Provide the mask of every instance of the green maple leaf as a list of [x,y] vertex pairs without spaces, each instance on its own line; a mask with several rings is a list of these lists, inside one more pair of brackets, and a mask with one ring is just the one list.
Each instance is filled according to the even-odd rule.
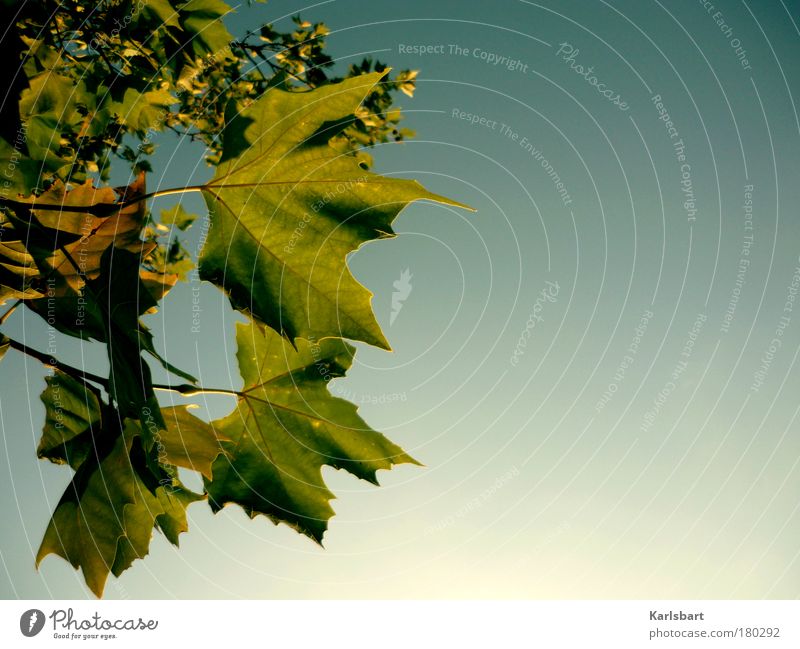
[[178,5],[181,25],[189,37],[191,46],[196,56],[203,57],[211,55],[224,56],[230,44],[234,39],[224,25],[222,18],[232,11],[231,7],[220,0],[189,0],[188,2]]
[[234,307],[249,314],[293,340],[298,337],[309,339],[337,337],[359,340],[388,349],[388,344],[371,310],[371,293],[355,280],[346,265],[346,256],[367,241],[395,236],[390,224],[409,202],[424,199],[461,207],[465,206],[427,191],[417,181],[379,176],[362,169],[355,157],[342,152],[334,137],[346,127],[365,96],[381,79],[385,72],[359,76],[307,92],[287,92],[274,88],[239,114],[225,128],[222,160],[213,179],[202,190],[210,212],[211,226],[199,263],[200,276],[226,290]]
[[178,203],[170,209],[161,210],[160,215],[160,221],[165,226],[172,226],[184,232],[196,219],[198,215],[187,212],[183,207],[181,203]]
[[177,99],[164,89],[159,89],[142,93],[132,88],[127,88],[121,102],[110,102],[108,109],[118,115],[126,124],[139,133],[146,134],[149,129],[161,130],[165,117],[171,105],[177,103]]
[[275,523],[284,522],[320,543],[333,510],[328,502],[334,497],[323,481],[321,470],[323,465],[345,470],[377,485],[376,472],[401,463],[418,463],[399,447],[371,428],[361,419],[354,404],[332,396],[326,386],[330,379],[343,376],[352,363],[354,348],[340,339],[323,340],[319,344],[299,339],[295,348],[273,330],[254,325],[237,324],[237,357],[244,385],[235,410],[225,418],[211,423],[215,429],[231,440],[226,446],[227,455],[218,457],[212,467],[212,479],[205,482],[211,508],[217,511],[227,503],[237,503],[252,517],[262,513]]
[[24,155],[5,140],[0,137],[0,166],[5,170],[4,175],[0,182],[0,194],[5,198],[15,199],[19,196],[28,196],[39,184],[41,172],[44,171],[42,164]]
[[148,0],[142,7],[141,11],[137,16],[139,23],[149,21],[153,27],[168,26],[180,29],[177,11],[168,0]]
[[217,457],[224,453],[223,443],[230,441],[212,426],[191,414],[188,406],[161,408],[162,417],[166,423],[166,429],[161,431],[159,439],[160,449],[164,457],[169,463],[198,472],[210,479],[212,475],[212,466]]
[[140,429],[129,420],[122,435],[108,429],[98,436],[94,450],[80,466],[53,513],[36,558],[37,566],[47,554],[59,555],[82,570],[86,583],[96,596],[101,596],[109,573],[119,576],[135,559],[144,557],[148,552],[153,530],[158,528],[174,545],[178,544],[178,535],[188,528],[185,510],[190,503],[203,498],[185,489],[176,480],[165,477],[159,480],[149,472],[144,463]]
[[59,155],[61,133],[77,127],[83,118],[76,108],[80,100],[92,102],[93,95],[86,88],[84,82],[77,82],[49,71],[45,71],[29,80],[30,87],[22,92],[19,103],[19,113],[26,124],[25,139],[29,155],[35,160],[40,161],[47,170],[55,171],[69,162],[69,156]]

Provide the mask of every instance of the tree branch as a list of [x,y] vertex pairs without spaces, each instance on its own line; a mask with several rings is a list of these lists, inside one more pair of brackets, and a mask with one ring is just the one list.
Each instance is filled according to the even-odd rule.
[[85,382],[87,381],[97,383],[106,389],[108,385],[108,379],[84,371],[61,362],[49,355],[31,348],[20,342],[6,337],[6,340],[10,347],[39,361],[45,365],[59,370],[72,377]]
[[238,43],[242,49],[243,52],[248,60],[249,60],[261,77],[264,82],[268,81],[266,76],[248,50],[248,46],[242,43]]
[[0,325],[4,324],[10,315],[15,311],[17,307],[23,303],[22,299],[17,301],[13,303],[9,309],[0,317]]
[[[16,340],[6,337],[6,341],[11,348],[39,361],[46,366],[59,370],[78,380],[85,382],[93,382],[107,389],[109,382],[106,378],[84,371],[61,362],[49,355],[31,348]],[[220,394],[232,396],[243,396],[240,391],[217,388],[205,388],[188,384],[171,385],[161,384],[154,384],[152,389],[163,391],[170,391],[179,393],[184,396],[192,396],[200,394]]]

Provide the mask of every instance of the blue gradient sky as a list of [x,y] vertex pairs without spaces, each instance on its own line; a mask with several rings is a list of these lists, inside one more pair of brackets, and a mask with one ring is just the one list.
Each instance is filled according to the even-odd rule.
[[[331,385],[333,392],[361,404],[361,415],[427,465],[384,472],[380,490],[328,468],[325,476],[338,496],[324,551],[285,527],[249,518],[232,506],[213,516],[202,503],[189,508],[191,528],[178,551],[157,537],[147,558],[106,587],[107,597],[369,598],[373,597],[692,598],[793,598],[800,595],[798,358],[800,303],[786,307],[800,260],[799,182],[800,3],[786,2],[689,1],[379,2],[335,0],[306,6],[288,0],[241,8],[227,21],[234,35],[272,20],[285,29],[293,12],[330,26],[329,50],[342,67],[368,53],[395,67],[421,69],[416,96],[399,100],[416,140],[375,150],[376,171],[419,179],[432,190],[477,207],[475,215],[428,203],[410,206],[397,221],[398,239],[368,245],[350,258],[354,274],[375,293],[374,308],[395,352],[361,348],[350,376]],[[3,360],[0,408],[2,431],[0,596],[29,598],[89,596],[79,574],[58,558],[48,558],[36,573],[33,560],[51,510],[69,479],[68,470],[36,461],[44,369],[12,352]],[[200,333],[191,333],[191,286],[179,287],[148,323],[171,361],[218,387],[237,386],[232,312],[218,290],[203,284]],[[163,138],[150,188],[181,186],[210,177],[198,147]],[[48,346],[46,325],[22,310],[8,321],[7,332],[40,349]],[[104,371],[103,348],[83,350],[59,338],[62,359]],[[390,327],[393,284],[409,268],[412,290]],[[202,416],[219,417],[233,406],[221,395],[199,400]],[[579,64],[625,103],[623,111],[573,68]],[[678,134],[672,138],[653,99],[658,94]],[[437,45],[437,53],[413,54],[414,45]],[[184,207],[202,211],[200,198],[186,196]],[[154,210],[174,204],[173,198],[158,200]],[[743,207],[751,184],[752,214]]]

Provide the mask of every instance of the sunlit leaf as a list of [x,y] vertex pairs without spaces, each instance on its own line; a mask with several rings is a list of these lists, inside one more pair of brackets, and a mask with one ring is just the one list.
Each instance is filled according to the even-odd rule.
[[203,189],[212,224],[199,264],[200,276],[226,289],[234,307],[249,314],[292,339],[299,337],[320,339],[333,336],[360,340],[385,348],[389,346],[372,312],[370,292],[355,280],[346,265],[346,256],[367,241],[394,236],[391,224],[399,212],[412,201],[425,199],[451,205],[460,204],[427,191],[416,181],[380,176],[363,170],[354,157],[338,152],[328,141],[345,127],[365,96],[384,75],[377,73],[326,86],[307,93],[289,93],[273,87],[263,98],[240,113],[225,129],[222,161],[214,177]]
[[186,230],[196,220],[197,216],[186,211],[180,202],[175,205],[171,209],[161,210],[160,215],[160,222],[166,226],[173,226],[182,231]]
[[321,469],[325,465],[345,470],[360,478],[377,484],[376,472],[396,464],[416,462],[399,447],[369,427],[360,417],[354,404],[331,395],[326,386],[331,379],[343,376],[352,363],[353,347],[338,339],[312,343],[298,339],[296,349],[272,330],[254,325],[237,324],[237,357],[244,384],[236,409],[224,419],[212,422],[213,427],[232,440],[226,447],[228,455],[219,457],[212,467],[213,477],[206,486],[212,508],[217,510],[228,503],[238,504],[251,516],[263,514],[276,523],[283,522],[321,543],[333,510],[328,502],[334,497],[323,481]]

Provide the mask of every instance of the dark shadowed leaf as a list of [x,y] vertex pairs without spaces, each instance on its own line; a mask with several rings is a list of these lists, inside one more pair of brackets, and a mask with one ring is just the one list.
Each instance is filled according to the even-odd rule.
[[46,377],[46,387],[40,397],[45,407],[45,423],[37,452],[38,458],[45,458],[55,463],[66,463],[76,470],[94,450],[95,433],[99,433],[101,426],[101,405],[96,393],[80,382],[59,370],[55,370],[53,375]]
[[153,530],[159,528],[172,543],[177,544],[178,534],[187,529],[185,507],[202,497],[187,490],[173,480],[155,482],[141,462],[141,445],[139,428],[128,422],[124,436],[107,429],[102,437],[104,441],[111,440],[106,449],[98,445],[97,454],[89,457],[80,467],[57,505],[37,555],[37,566],[47,554],[57,554],[82,570],[86,583],[96,596],[101,596],[109,573],[119,576],[136,558],[144,557],[148,552]]

